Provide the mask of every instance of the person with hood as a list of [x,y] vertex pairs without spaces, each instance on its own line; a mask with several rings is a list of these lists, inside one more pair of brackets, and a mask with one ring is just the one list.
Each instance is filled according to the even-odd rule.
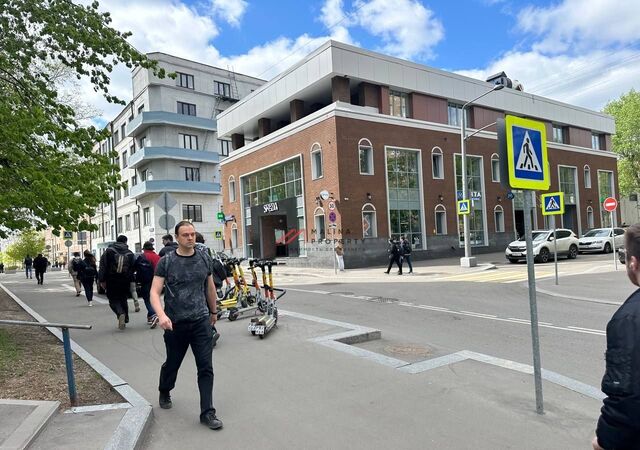
[[102,287],[106,290],[106,294],[109,301],[109,305],[114,313],[117,317],[119,330],[124,330],[129,320],[128,300],[130,284],[133,280],[133,275],[135,259],[134,255],[128,247],[127,242],[127,237],[123,235],[119,235],[116,240],[116,243],[107,248],[100,259],[98,278]]
[[82,260],[80,256],[80,253],[76,251],[77,252],[73,252],[73,257],[71,261],[69,261],[68,268],[69,274],[71,275],[76,292],[76,297],[80,296],[81,291],[82,289],[82,285],[80,280],[78,276],[78,272],[80,269],[82,264]]
[[89,307],[93,306],[92,302],[93,296],[93,285],[98,273],[97,268],[96,259],[90,250],[84,250],[84,258],[78,272],[78,276],[84,288],[85,294]]
[[31,279],[32,277],[32,271],[33,259],[29,256],[31,255],[26,255],[25,260],[24,258],[24,263],[26,278]]
[[37,280],[37,284],[41,285],[43,284],[44,274],[46,271],[48,265],[48,261],[46,257],[45,258],[40,252],[33,261],[33,266]]
[[396,263],[398,268],[398,275],[402,275],[402,263],[400,246],[398,242],[390,238],[389,241],[388,253],[389,261],[388,267],[385,273],[389,275],[393,263]]
[[168,235],[163,236],[162,240],[163,244],[163,248],[159,251],[159,257],[162,258],[166,253],[174,251],[178,248],[178,243],[174,241],[173,236],[170,234],[166,234]]

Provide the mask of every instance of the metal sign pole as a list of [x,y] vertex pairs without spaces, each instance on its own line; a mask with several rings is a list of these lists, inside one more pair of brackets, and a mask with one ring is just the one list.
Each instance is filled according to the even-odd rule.
[[615,270],[617,271],[617,260],[616,249],[615,240],[614,219],[614,211],[610,211],[611,219],[611,231],[612,245],[612,249],[614,264]]
[[557,246],[556,225],[556,216],[554,215],[552,216],[553,220],[553,226],[554,248],[554,254],[555,276],[555,284],[557,285],[559,284],[558,277],[558,263]]
[[539,414],[544,414],[541,372],[540,347],[539,338],[537,310],[535,280],[535,274],[533,252],[531,214],[531,191],[525,191],[524,200],[524,218],[526,245],[526,256],[528,276],[529,298],[531,322],[532,348],[533,354],[534,376],[536,403],[536,412]]
[[337,255],[335,251],[335,229],[336,228],[332,227],[332,241],[334,257],[333,260],[334,271],[334,275],[337,275],[337,265],[336,267],[337,261]]

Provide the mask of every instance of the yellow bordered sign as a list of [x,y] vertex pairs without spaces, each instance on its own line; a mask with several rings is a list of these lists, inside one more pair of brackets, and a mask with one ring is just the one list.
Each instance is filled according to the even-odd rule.
[[550,185],[550,171],[548,163],[548,156],[546,142],[546,128],[543,122],[506,115],[505,117],[506,147],[508,167],[509,183],[510,187],[516,189],[541,190],[548,190]]
[[470,214],[470,200],[466,199],[468,200],[461,200],[457,201],[457,214],[460,215],[465,215]]
[[543,194],[541,197],[541,201],[542,213],[544,216],[551,215],[560,215],[564,214],[565,209],[564,204],[564,192],[556,192],[554,193]]

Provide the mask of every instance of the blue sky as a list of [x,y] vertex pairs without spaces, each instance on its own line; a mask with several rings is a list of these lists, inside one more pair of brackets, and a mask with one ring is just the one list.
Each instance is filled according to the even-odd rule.
[[[482,79],[493,73],[504,70],[512,78],[521,81],[526,91],[599,111],[608,102],[633,88],[640,89],[640,0],[557,0],[553,1],[469,0],[448,1],[400,0],[102,0],[101,7],[113,15],[113,27],[134,32],[130,40],[141,51],[160,51],[268,79],[290,66],[330,38],[412,61]],[[129,72],[123,69],[113,73],[113,92],[122,98],[130,99],[131,87]],[[104,111],[103,120],[110,120],[119,108],[107,104],[88,87],[84,91],[86,100]]]

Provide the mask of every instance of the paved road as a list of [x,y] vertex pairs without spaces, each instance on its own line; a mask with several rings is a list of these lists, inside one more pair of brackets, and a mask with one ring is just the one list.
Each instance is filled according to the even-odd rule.
[[[308,341],[345,330],[328,319],[381,329],[384,338],[354,346],[394,361],[411,363],[468,350],[527,365],[531,360],[527,294],[523,284],[454,280],[406,283],[398,276],[393,282],[308,285],[293,287],[282,302],[282,309],[319,318],[312,320],[284,316],[278,329],[261,341],[246,333],[246,321],[220,324],[223,337],[215,354],[216,380],[216,403],[226,428],[217,434],[197,424],[196,373],[191,355],[185,360],[174,395],[174,409],[167,411],[156,409],[146,448],[188,448],[211,444],[225,448],[395,448],[586,448],[598,413],[599,402],[545,381],[546,416],[535,416],[531,376],[472,361],[459,362],[412,376],[386,365]],[[0,280],[47,319],[94,324],[92,333],[75,332],[73,337],[155,405],[158,370],[165,354],[160,330],[147,330],[143,313],[132,314],[132,324],[123,332],[117,331],[114,317],[104,302],[88,309],[83,298],[75,298],[65,273],[49,274],[44,286],[38,286],[15,275]],[[591,385],[598,385],[603,371],[604,325],[617,306],[539,295],[543,367]],[[562,278],[562,286],[573,286],[577,292],[588,293],[589,284],[612,283],[612,298],[622,298],[629,290],[623,271],[599,273]]]

